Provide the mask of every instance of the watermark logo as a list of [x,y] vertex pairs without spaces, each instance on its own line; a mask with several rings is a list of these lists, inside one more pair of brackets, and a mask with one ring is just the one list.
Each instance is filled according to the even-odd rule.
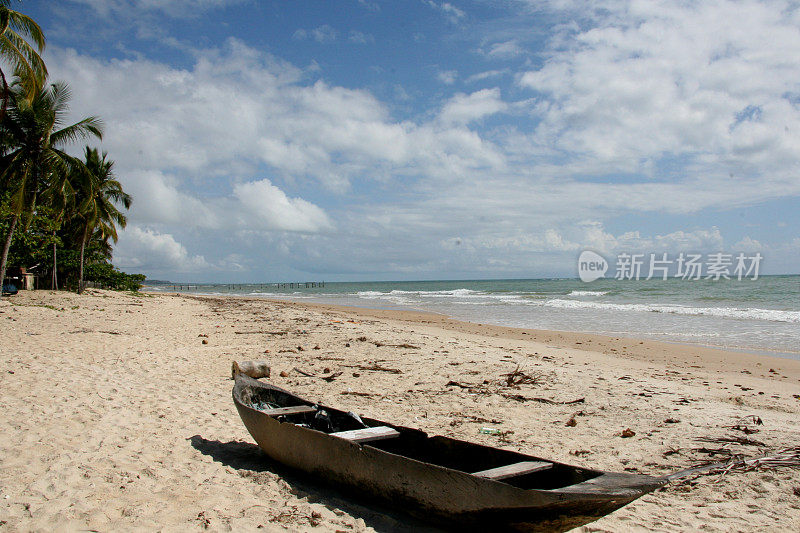
[[594,281],[604,276],[609,266],[606,260],[598,254],[590,250],[585,250],[580,255],[578,261],[578,271],[580,279],[585,282],[589,282]]
[[[744,279],[757,280],[763,256],[759,252],[749,255],[744,253],[730,254],[720,252],[705,254],[681,253],[671,256],[667,253],[634,254],[620,253],[616,259],[614,280],[641,280],[677,278],[685,280],[697,280]],[[585,282],[591,282],[604,276],[609,267],[605,259],[594,251],[586,250],[580,254],[578,261],[579,278]]]

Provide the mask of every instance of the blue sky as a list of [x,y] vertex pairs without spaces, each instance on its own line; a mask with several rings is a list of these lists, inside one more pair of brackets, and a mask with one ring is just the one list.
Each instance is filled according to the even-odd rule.
[[575,276],[577,255],[587,247],[612,258],[620,252],[761,252],[764,273],[798,273],[800,254],[800,9],[792,1],[676,1],[496,0],[452,1],[65,0],[61,2],[27,1],[16,7],[39,21],[49,41],[45,56],[52,78],[69,81],[73,90],[72,119],[96,113],[107,122],[103,147],[116,162],[117,175],[135,200],[115,251],[115,265],[159,279],[236,282],[295,280],[443,279]]

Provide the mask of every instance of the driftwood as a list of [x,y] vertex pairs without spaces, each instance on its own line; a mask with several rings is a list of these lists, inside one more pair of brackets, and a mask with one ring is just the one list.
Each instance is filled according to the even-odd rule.
[[263,377],[270,377],[270,368],[266,361],[233,361],[232,366],[232,380],[236,375],[238,373],[242,373],[255,379]]
[[735,436],[730,437],[699,437],[697,440],[710,443],[731,444],[735,444],[755,446],[766,447],[767,445],[763,442],[745,437]]
[[384,367],[377,364],[372,364],[370,365],[345,365],[351,368],[355,368],[366,371],[379,371],[386,372],[394,374],[402,374],[403,372],[398,369]]
[[[585,398],[579,398],[574,400],[564,401],[560,401],[537,397],[528,397],[520,394],[500,393],[506,399],[517,401],[522,403],[530,401],[552,405],[569,405],[585,403]],[[467,390],[472,393],[490,394],[494,391],[483,384],[469,384],[451,380],[446,383],[445,387],[455,386]]]
[[726,462],[719,462],[687,469],[665,476],[664,479],[671,481],[685,480],[693,476],[716,474],[720,474],[720,479],[728,473],[735,470],[743,472],[760,469],[772,469],[782,467],[800,467],[800,447],[784,448],[773,455],[764,456],[748,459],[735,460]]
[[331,382],[344,373],[340,370],[339,372],[335,372],[330,374],[326,376],[318,376],[325,381],[330,382]]
[[235,334],[256,334],[277,335],[285,335],[289,332],[285,331],[268,331],[260,330],[258,331],[234,331]]
[[552,400],[545,398],[541,398],[536,397],[532,398],[529,398],[529,400],[541,403],[556,405],[570,405],[574,404],[585,403],[585,398],[579,398],[574,400],[566,401],[558,401]]
[[[406,343],[398,344],[392,344],[382,343],[378,341],[374,341],[373,343],[376,347],[380,347],[384,346],[391,347],[411,349],[420,349],[420,347]],[[361,338],[358,339],[361,340]],[[366,340],[366,338],[363,339]]]
[[[495,424],[495,425],[504,423],[503,421],[498,419],[488,419],[480,416],[464,414],[463,412],[451,412],[450,416],[466,419],[472,422],[483,423]],[[451,426],[458,425],[451,422]],[[458,420],[458,424],[462,423]]]
[[552,405],[570,405],[582,403],[585,403],[585,398],[579,398],[574,400],[566,401],[558,401],[545,398],[535,397],[527,397],[522,395],[516,394],[502,394],[505,398],[521,402],[532,401]]
[[450,386],[455,386],[466,389],[471,389],[475,387],[475,385],[467,384],[463,384],[459,382],[450,380],[445,386],[449,387]]
[[502,386],[518,388],[519,385],[526,384],[537,385],[541,383],[543,379],[542,373],[537,373],[533,375],[529,375],[522,371],[519,366],[513,371],[502,375],[504,379],[501,380]]
[[331,373],[327,376],[323,375],[318,376],[314,374],[305,371],[297,367],[294,367],[294,371],[304,376],[309,377],[317,377],[325,381],[330,382],[334,381],[338,377],[344,373],[340,371]]
[[736,430],[741,431],[747,435],[760,432],[760,430],[750,426],[751,424],[756,426],[763,425],[761,418],[755,415],[749,415],[745,417],[740,419],[735,425],[729,426],[723,426],[727,428]]

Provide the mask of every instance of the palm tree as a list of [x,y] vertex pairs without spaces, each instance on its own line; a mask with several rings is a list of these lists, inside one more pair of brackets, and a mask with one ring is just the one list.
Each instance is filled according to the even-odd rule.
[[84,286],[84,251],[91,236],[96,235],[101,243],[107,243],[110,237],[116,244],[118,238],[116,227],[125,228],[127,219],[119,210],[115,204],[121,204],[126,209],[130,208],[132,200],[131,196],[124,192],[120,183],[115,177],[113,171],[114,162],[107,159],[107,152],[100,154],[97,149],[86,146],[85,152],[85,168],[88,172],[85,179],[79,180],[81,184],[77,196],[79,200],[77,212],[83,223],[81,241],[78,294],[82,293]]
[[12,86],[9,110],[0,124],[0,191],[6,190],[10,196],[10,225],[0,257],[0,280],[5,274],[8,251],[18,222],[34,214],[40,194],[48,191],[51,198],[75,193],[67,178],[74,175],[84,166],[80,159],[68,155],[61,149],[64,145],[93,136],[102,138],[102,122],[96,117],[89,117],[69,126],[61,127],[67,111],[70,94],[68,86],[61,81],[39,89],[30,102],[26,99],[24,89],[19,85]]
[[[13,68],[13,73],[22,83],[26,97],[31,100],[43,85],[47,77],[46,67],[40,55],[43,51],[45,46],[45,39],[41,28],[29,17],[9,8],[10,0],[0,0],[0,58]],[[10,88],[5,74],[0,67],[0,82],[2,82],[2,104],[0,108],[0,122],[5,114],[10,97]]]

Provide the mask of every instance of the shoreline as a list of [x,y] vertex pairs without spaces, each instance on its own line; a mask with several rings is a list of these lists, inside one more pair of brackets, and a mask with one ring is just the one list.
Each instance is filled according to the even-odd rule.
[[[800,382],[800,360],[767,352],[760,352],[678,342],[660,341],[643,338],[617,337],[593,333],[517,328],[493,324],[472,322],[455,319],[439,313],[417,310],[381,309],[288,300],[244,295],[192,295],[175,293],[177,297],[232,298],[256,302],[260,301],[357,316],[401,321],[405,323],[439,327],[448,330],[476,335],[497,336],[518,341],[525,340],[555,345],[557,349],[573,349],[589,352],[601,351],[609,357],[630,358],[643,362],[664,364],[671,363],[691,368],[701,363],[705,369],[713,371],[730,371],[733,364],[737,371],[758,372],[759,377],[774,377],[782,380]],[[777,370],[770,374],[769,369]]]
[[[337,307],[248,297],[118,293],[88,289],[84,295],[36,290],[0,302],[0,324],[5,325],[0,351],[0,423],[6,430],[0,448],[0,523],[10,530],[221,530],[411,532],[421,527],[406,516],[377,508],[357,497],[346,496],[266,460],[245,429],[231,400],[231,361],[265,359],[273,370],[269,381],[309,400],[424,431],[592,469],[662,476],[706,462],[773,454],[800,443],[800,389],[797,366],[793,360],[645,341],[516,329],[461,322],[434,314]],[[668,485],[577,531],[797,531],[800,527],[800,467],[730,472]],[[520,385],[507,384],[506,376],[520,370],[532,379]],[[479,431],[486,426],[500,430],[502,437]]]
[[[513,336],[515,332],[525,332],[535,338],[551,337],[556,336],[566,341],[570,339],[595,338],[603,341],[607,344],[613,341],[634,345],[638,343],[656,347],[677,346],[689,349],[709,350],[733,354],[738,353],[774,359],[796,361],[800,369],[800,350],[796,352],[758,348],[720,346],[711,344],[696,343],[680,340],[657,340],[646,337],[626,336],[616,336],[603,333],[588,331],[554,330],[506,326],[498,324],[474,322],[455,318],[441,313],[416,309],[403,310],[365,307],[309,302],[300,302],[266,297],[263,299],[278,302],[298,303],[298,305],[317,306],[321,308],[340,309],[344,312],[352,309],[354,313],[368,315],[373,311],[384,311],[389,314],[394,313],[403,314],[407,313],[411,315],[418,314],[422,317],[426,315],[433,315],[444,319],[441,324],[453,323],[452,329],[457,329],[457,324],[466,324],[475,326],[479,328],[496,328],[503,331],[507,331]],[[247,298],[251,296],[230,295],[234,297]],[[251,297],[255,299],[262,299],[259,297]],[[393,318],[387,314],[386,318]],[[424,321],[423,317],[418,321]]]
[[583,335],[607,339],[625,339],[632,343],[642,341],[704,349],[710,349],[733,353],[744,353],[800,361],[800,350],[793,351],[787,348],[773,348],[753,346],[730,346],[699,342],[678,338],[670,338],[658,339],[646,334],[627,333],[622,335],[618,335],[596,331],[577,331],[566,329],[542,329],[514,326],[506,326],[500,323],[484,323],[473,321],[467,318],[457,318],[445,313],[415,308],[404,308],[399,304],[395,307],[386,307],[351,304],[341,304],[301,299],[277,297],[273,294],[266,295],[225,293],[178,292],[168,292],[157,290],[148,290],[144,287],[143,292],[154,294],[173,294],[183,296],[250,298],[261,300],[309,305],[328,306],[332,308],[353,309],[360,312],[379,311],[396,311],[402,313],[408,313],[431,314],[448,318],[453,321],[533,332],[545,334],[563,333],[569,335]]

